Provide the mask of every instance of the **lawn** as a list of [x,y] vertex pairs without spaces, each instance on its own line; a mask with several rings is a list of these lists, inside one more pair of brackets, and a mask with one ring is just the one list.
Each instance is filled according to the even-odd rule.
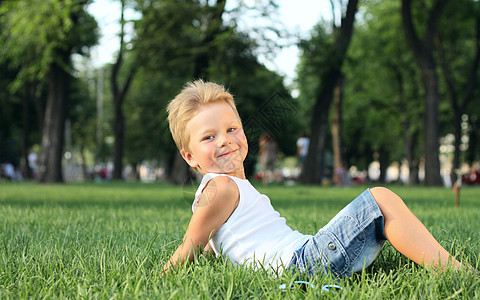
[[[419,267],[400,255],[387,243],[379,257],[371,267],[349,279],[338,282],[343,288],[337,295],[322,292],[322,285],[337,283],[333,277],[307,278],[316,288],[295,288],[284,293],[278,288],[282,284],[289,284],[298,279],[293,275],[275,276],[271,274],[246,268],[235,268],[226,259],[202,256],[194,263],[180,268],[160,279],[158,275],[163,265],[179,244],[190,218],[194,186],[178,187],[162,184],[119,183],[48,185],[0,182],[0,298],[128,298],[172,298],[176,299],[217,298],[226,299],[237,298],[305,298],[366,299],[437,299],[454,298],[465,299],[480,298],[480,276],[464,272],[449,271],[439,274]],[[480,262],[480,187],[463,187],[460,208],[454,208],[454,196],[451,189],[390,186],[392,190],[401,196],[412,210],[446,249],[450,251],[460,260],[478,267]],[[340,188],[294,186],[290,187],[258,185],[260,191],[270,196],[273,206],[284,216],[291,227],[305,233],[313,234],[350,201],[363,191],[365,187]]]

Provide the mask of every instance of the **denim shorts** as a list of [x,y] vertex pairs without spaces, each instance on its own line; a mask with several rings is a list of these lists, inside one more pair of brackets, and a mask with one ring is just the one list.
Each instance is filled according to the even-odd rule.
[[355,272],[361,271],[372,263],[378,255],[386,239],[384,232],[384,221],[383,216],[375,200],[368,189],[360,195],[338,213],[329,223],[319,230],[317,234],[313,236],[299,249],[295,251],[287,270],[297,271],[305,275],[313,276],[319,273],[327,273],[331,272],[335,277],[346,277],[350,276]]

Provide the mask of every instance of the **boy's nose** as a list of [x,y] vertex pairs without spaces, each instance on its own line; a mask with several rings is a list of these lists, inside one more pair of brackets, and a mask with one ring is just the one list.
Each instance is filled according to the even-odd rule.
[[229,144],[230,142],[230,140],[228,136],[224,134],[222,135],[218,138],[218,147],[221,147]]

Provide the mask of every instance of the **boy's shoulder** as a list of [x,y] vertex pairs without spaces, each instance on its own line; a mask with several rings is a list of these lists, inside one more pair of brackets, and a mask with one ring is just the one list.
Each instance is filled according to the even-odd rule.
[[207,184],[204,190],[204,191],[207,189],[211,191],[214,190],[217,192],[224,193],[228,193],[237,192],[238,194],[238,189],[237,185],[233,179],[228,176],[225,175],[221,176],[216,176],[211,179]]
[[219,205],[223,206],[231,204],[233,210],[236,205],[237,201],[239,197],[239,191],[237,186],[234,180],[227,176],[216,176],[208,181],[199,198],[198,206],[201,207],[210,206],[210,207]]

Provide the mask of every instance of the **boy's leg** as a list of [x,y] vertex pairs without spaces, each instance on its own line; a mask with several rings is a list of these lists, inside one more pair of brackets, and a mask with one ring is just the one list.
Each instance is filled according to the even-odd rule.
[[444,270],[447,264],[451,263],[455,270],[463,265],[443,248],[414,214],[410,211],[401,198],[391,191],[385,188],[377,188],[369,189],[378,205],[384,217],[384,229],[385,235],[390,244],[401,253],[416,263],[423,266],[432,266],[438,270]]

